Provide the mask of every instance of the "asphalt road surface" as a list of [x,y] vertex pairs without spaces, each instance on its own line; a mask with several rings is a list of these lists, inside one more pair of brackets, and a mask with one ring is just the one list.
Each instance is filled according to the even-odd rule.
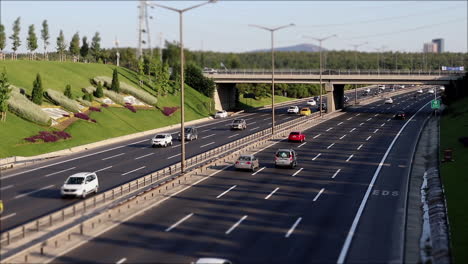
[[[412,93],[394,96],[394,104],[387,105],[380,101],[364,106],[350,108],[345,114],[305,131],[307,139],[305,144],[281,141],[257,154],[261,164],[257,172],[236,171],[231,167],[182,192],[154,208],[109,231],[53,261],[60,263],[189,263],[201,257],[217,257],[229,259],[235,263],[329,263],[338,261],[375,263],[402,261],[402,242],[407,181],[409,167],[419,131],[424,121],[431,112],[429,102],[434,96],[430,94],[423,94],[414,99]],[[275,151],[280,148],[293,148],[298,152],[299,162],[297,168],[275,168],[273,161]],[[393,115],[399,110],[404,110],[408,115],[407,120],[394,120]]]

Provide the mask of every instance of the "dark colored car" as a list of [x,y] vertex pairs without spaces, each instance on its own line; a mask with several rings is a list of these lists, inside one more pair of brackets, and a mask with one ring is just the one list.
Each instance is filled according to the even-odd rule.
[[395,119],[402,120],[406,119],[406,115],[405,112],[401,111],[397,112],[395,115]]
[[298,131],[294,131],[289,134],[288,140],[291,141],[295,141],[304,142],[306,138],[305,134],[301,133],[303,132]]

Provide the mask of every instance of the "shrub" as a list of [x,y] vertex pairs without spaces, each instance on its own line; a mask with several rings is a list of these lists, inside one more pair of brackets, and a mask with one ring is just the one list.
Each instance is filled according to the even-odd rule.
[[42,104],[43,96],[43,92],[42,81],[40,75],[41,74],[37,74],[36,78],[33,83],[32,97],[31,99],[35,104],[40,105]]
[[98,84],[96,90],[94,92],[94,96],[98,98],[102,98],[104,96],[103,89],[101,82],[98,82]]
[[59,140],[64,139],[63,140],[71,138],[71,136],[69,133],[62,131],[55,131],[51,132],[47,131],[40,131],[38,134],[24,139],[29,142],[34,143],[40,140],[44,142],[55,142]]
[[87,92],[83,95],[82,99],[83,97],[83,101],[84,100],[91,102],[94,100],[94,97],[92,93],[87,93]]
[[47,95],[55,104],[62,106],[65,109],[75,113],[80,111],[79,104],[74,100],[70,99],[64,95],[59,92],[54,90],[49,89],[45,91]]
[[28,120],[37,124],[42,125],[50,126],[52,121],[50,117],[42,110],[42,108],[30,101],[25,96],[21,94],[18,88],[14,87],[11,93],[11,96],[8,101],[9,110],[24,119]]
[[83,113],[77,113],[73,115],[76,117],[87,121],[91,118],[89,116]]
[[71,85],[67,84],[65,89],[64,94],[67,98],[72,99]]
[[[104,88],[103,92],[105,96],[110,98],[114,103],[122,105],[125,105],[124,98],[123,96],[119,94],[109,90],[105,90]],[[96,88],[92,86],[88,86],[90,87],[83,88],[83,92],[92,93],[96,90]]]
[[118,72],[116,68],[114,68],[113,73],[113,75],[110,89],[115,92],[117,93],[120,92],[120,83],[118,77]]
[[163,114],[167,116],[170,116],[180,108],[178,107],[164,107],[163,110]]
[[101,112],[101,109],[96,107],[89,107],[89,110],[92,111],[97,112]]
[[[156,105],[157,101],[157,98],[143,90],[123,82],[120,82],[120,91],[131,95],[143,102],[150,105]],[[108,77],[104,76],[99,76],[94,78],[93,79],[94,83],[97,83],[102,82],[107,87],[112,80]],[[104,90],[104,94],[106,95],[106,92],[113,92],[109,90]]]
[[136,110],[134,106],[128,103],[126,103],[124,107],[128,109],[134,113],[136,113]]
[[82,105],[90,107],[88,106],[92,106],[92,103],[90,101],[84,100],[81,98],[76,99],[78,100],[78,103],[79,101]]

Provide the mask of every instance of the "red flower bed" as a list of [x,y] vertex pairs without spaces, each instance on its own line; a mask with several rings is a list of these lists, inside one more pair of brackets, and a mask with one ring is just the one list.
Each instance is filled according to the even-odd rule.
[[83,113],[78,113],[74,114],[75,117],[85,120],[89,120],[90,118],[89,116]]
[[89,107],[89,110],[92,111],[97,112],[101,112],[101,109],[96,107]]
[[167,116],[170,116],[180,108],[178,107],[164,107],[163,110],[163,114]]
[[46,131],[40,131],[38,135],[36,135],[26,138],[24,138],[26,141],[34,143],[38,141],[49,142],[55,142],[59,140],[64,139],[63,140],[71,138],[71,136],[69,133],[62,131],[52,131],[54,132]]
[[134,106],[129,103],[126,103],[124,107],[128,109],[134,113],[136,113],[136,110]]
[[101,106],[106,108],[110,106],[104,103],[102,103]]

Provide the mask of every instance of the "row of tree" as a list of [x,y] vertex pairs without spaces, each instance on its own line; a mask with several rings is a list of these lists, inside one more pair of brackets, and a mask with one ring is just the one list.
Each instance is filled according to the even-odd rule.
[[[81,46],[80,43],[80,37],[78,31],[73,35],[68,45],[63,32],[61,29],[56,40],[56,52],[60,61],[64,60],[67,53],[73,56],[75,61],[80,59],[80,55],[84,61],[85,60],[93,59],[97,62],[100,58],[101,48],[101,38],[98,31],[96,32],[92,39],[91,43],[88,43],[87,37],[83,35]],[[11,41],[11,49],[13,50],[12,59],[17,59],[17,52],[22,43],[20,38],[21,24],[21,19],[19,16],[14,22],[12,28],[12,34],[8,37]],[[31,24],[28,29],[28,35],[26,42],[29,53],[28,55],[29,59],[36,59],[36,51],[39,47],[38,40],[35,30],[35,26]],[[44,59],[48,60],[48,54],[47,49],[50,44],[50,39],[49,28],[47,20],[42,21],[41,37],[43,44]],[[0,23],[0,52],[3,56],[3,50],[6,48],[7,42],[5,30],[5,26]]]

